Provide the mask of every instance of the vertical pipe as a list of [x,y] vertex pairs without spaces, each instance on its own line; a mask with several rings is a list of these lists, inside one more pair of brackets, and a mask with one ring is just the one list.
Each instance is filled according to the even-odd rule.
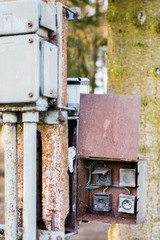
[[17,146],[16,142],[17,136],[17,129],[16,127],[17,117],[15,113],[4,113],[3,116],[4,128],[5,150],[5,239],[8,240],[18,240],[18,196],[17,183],[18,179],[17,162]]
[[38,117],[39,119],[38,113],[30,112],[26,112],[28,113],[23,113],[22,117],[23,125],[23,240],[36,240],[36,157],[37,149],[36,151],[37,143],[37,127]]

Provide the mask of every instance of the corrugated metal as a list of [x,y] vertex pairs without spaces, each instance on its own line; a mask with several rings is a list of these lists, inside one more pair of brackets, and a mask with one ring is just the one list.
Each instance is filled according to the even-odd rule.
[[124,159],[129,160],[137,159],[138,150],[139,128],[140,102],[140,96],[134,95],[103,95],[81,94],[80,107],[79,133],[78,148],[78,156],[89,157]]

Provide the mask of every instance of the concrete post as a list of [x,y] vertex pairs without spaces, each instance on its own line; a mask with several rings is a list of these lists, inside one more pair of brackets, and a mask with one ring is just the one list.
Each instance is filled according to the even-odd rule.
[[17,181],[17,177],[18,179],[17,172],[17,148],[16,143],[17,133],[17,129],[16,125],[17,121],[17,117],[15,113],[4,113],[3,116],[4,127],[5,149],[5,239],[8,240],[18,240],[18,200]]

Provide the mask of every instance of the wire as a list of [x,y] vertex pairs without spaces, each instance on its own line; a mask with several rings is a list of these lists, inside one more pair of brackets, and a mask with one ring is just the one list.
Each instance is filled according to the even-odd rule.
[[86,187],[84,188],[89,189],[98,189],[104,186],[99,186],[92,184],[90,185],[86,185]]
[[[92,173],[94,166],[100,163],[104,165],[105,168],[106,166],[106,164],[102,161],[96,161],[92,162],[89,166],[89,179],[87,183],[86,184],[85,188],[90,190],[93,189],[98,189],[102,187],[105,187],[103,191],[103,192],[107,192],[105,191],[109,188],[108,186],[102,186],[100,185],[98,186],[94,184],[91,184],[92,178]],[[121,188],[127,191],[128,194],[131,194],[130,190],[127,188],[122,186],[116,185],[113,185],[109,186],[112,187]]]
[[121,186],[115,185],[110,186],[113,187],[126,189],[125,190],[129,193],[127,194],[131,194],[130,190],[128,188]]
[[108,186],[106,186],[103,191],[103,192],[107,192],[106,191],[108,188]]
[[95,165],[100,163],[104,165],[105,168],[106,166],[106,164],[102,161],[96,161],[92,162],[89,166],[89,179],[87,183],[86,182],[86,186],[89,185],[90,185],[92,178],[92,172]]

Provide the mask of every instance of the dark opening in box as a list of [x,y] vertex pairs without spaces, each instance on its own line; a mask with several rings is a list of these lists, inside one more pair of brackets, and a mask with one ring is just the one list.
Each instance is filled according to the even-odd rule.
[[[116,187],[109,186],[105,193],[112,194],[112,207],[111,211],[107,212],[94,211],[94,195],[98,193],[102,193],[105,188],[106,187],[102,187],[98,189],[87,189],[85,188],[89,178],[89,166],[93,161],[86,159],[78,159],[78,184],[79,188],[78,207],[78,220],[89,221],[98,221],[110,223],[136,224],[137,220],[137,211],[136,213],[137,205],[137,181],[138,163],[136,162],[119,161],[114,160],[114,161],[109,160],[103,161],[106,164],[107,168],[111,168],[113,172],[112,179],[112,184]],[[120,169],[135,169],[135,173],[136,183],[135,187],[126,187],[130,192],[130,194],[135,196],[135,207],[134,214],[126,213],[118,211],[119,205],[119,195],[124,194],[128,195],[127,190],[119,186],[120,180]],[[92,175],[92,184],[96,183],[95,182],[95,175]],[[98,164],[93,168],[95,169],[103,164]]]

